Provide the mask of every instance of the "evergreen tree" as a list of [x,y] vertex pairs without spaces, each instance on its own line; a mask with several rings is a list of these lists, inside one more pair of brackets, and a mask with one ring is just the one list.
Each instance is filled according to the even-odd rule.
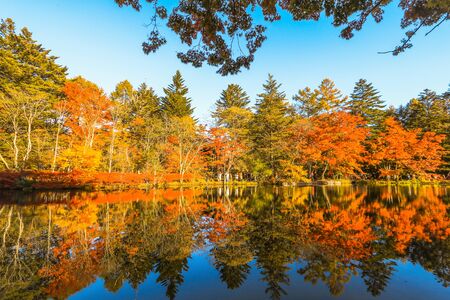
[[420,94],[418,98],[411,99],[406,106],[399,107],[398,114],[400,119],[405,127],[412,129],[417,128],[421,128],[425,131],[431,131],[439,133],[447,133],[450,128],[450,117],[448,108],[444,97],[438,95],[433,91],[426,89]]
[[56,63],[57,56],[50,55],[50,50],[45,49],[32,38],[32,33],[26,28],[21,29],[20,33],[16,33],[16,28],[14,22],[9,18],[0,22],[0,68],[1,72],[0,81],[0,95],[10,95],[13,91],[25,93],[31,95],[39,95],[40,98],[47,98],[57,95],[61,94],[61,88],[66,79],[67,68],[61,66]]
[[316,91],[318,95],[318,100],[320,104],[321,102],[323,107],[326,112],[333,112],[338,111],[343,109],[345,104],[347,100],[347,96],[343,96],[340,90],[336,87],[334,82],[330,79],[326,78],[321,83]]
[[56,63],[57,57],[50,55],[50,51],[33,40],[32,34],[26,27],[18,32],[12,19],[0,20],[0,160],[7,170],[11,165],[16,169],[24,167],[29,168],[45,168],[47,163],[41,150],[52,147],[48,143],[51,139],[55,117],[52,107],[61,95],[62,87],[66,79],[66,68]]
[[294,95],[293,99],[296,103],[296,107],[298,114],[304,117],[311,117],[317,115],[323,109],[321,104],[318,101],[317,92],[313,91],[308,87],[304,88],[306,89],[301,90],[295,95]]
[[378,91],[374,88],[372,84],[368,82],[364,79],[360,79],[355,85],[353,92],[351,95],[347,105],[350,113],[363,117],[370,127],[374,128],[378,126],[383,121],[385,113],[384,112],[385,104],[381,99]]
[[446,102],[447,106],[447,110],[448,108],[450,111],[450,84],[449,87],[447,91],[442,94],[442,99]]
[[133,110],[136,115],[140,115],[145,118],[154,117],[158,115],[160,103],[160,99],[152,88],[147,86],[144,82],[138,88],[136,94],[135,100],[133,104]]
[[308,87],[304,89],[299,91],[298,94],[293,97],[293,100],[297,102],[297,111],[301,116],[306,117],[310,117],[318,115],[324,113],[337,111],[342,109],[348,97],[344,97],[339,89],[336,88],[334,82],[329,79],[324,79],[321,83],[318,88],[313,91]]
[[448,178],[450,178],[450,125],[450,86],[448,90],[448,91],[442,94],[441,97],[443,104],[444,105],[448,115],[448,122],[449,126],[447,132],[444,134],[446,134],[446,138],[443,144],[443,148],[444,147],[446,151],[443,158],[445,162],[445,163],[440,169],[441,173],[447,177]]
[[215,106],[216,104],[216,113],[227,109],[233,107],[246,108],[250,102],[249,97],[246,92],[242,88],[242,87],[236,84],[229,84],[226,89],[222,91],[220,99],[216,101]]
[[138,88],[135,94],[134,101],[132,102],[131,113],[133,126],[130,126],[130,132],[132,139],[139,151],[135,156],[135,169],[140,170],[150,171],[154,174],[161,171],[162,167],[161,163],[163,155],[164,141],[166,137],[166,133],[163,121],[160,112],[160,99],[152,88],[143,83]]
[[163,113],[171,117],[173,116],[178,117],[190,116],[193,112],[193,108],[191,106],[191,98],[187,97],[188,89],[185,85],[181,74],[178,70],[173,77],[172,82],[168,87],[164,89],[165,97],[162,98],[161,108]]
[[270,168],[272,180],[277,181],[280,177],[282,160],[286,157],[286,153],[283,149],[287,134],[287,128],[291,122],[291,117],[289,116],[290,108],[285,96],[284,92],[280,91],[280,84],[274,79],[272,75],[269,75],[268,79],[263,86],[264,92],[258,95],[256,106],[256,112],[251,127],[251,137],[253,142],[255,155]]
[[236,84],[229,84],[226,89],[222,91],[220,98],[216,101],[215,106],[215,110],[212,114],[212,117],[216,119],[218,125],[221,126],[223,125],[229,128],[232,127],[227,117],[230,111],[248,110],[248,106],[250,102],[249,97],[242,87]]
[[135,94],[134,88],[128,80],[123,80],[125,81],[120,82],[117,84],[115,89],[111,94],[111,99],[114,100],[118,101],[121,103],[129,103],[133,101]]
[[218,126],[223,126],[230,129],[231,133],[242,138],[248,131],[248,124],[251,118],[252,114],[248,106],[250,102],[249,97],[245,91],[238,84],[230,84],[226,89],[222,91],[221,96],[215,103],[216,108],[212,115],[215,119]]

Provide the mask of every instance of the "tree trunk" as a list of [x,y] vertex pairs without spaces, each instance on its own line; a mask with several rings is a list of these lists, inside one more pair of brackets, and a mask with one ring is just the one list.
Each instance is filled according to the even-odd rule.
[[0,159],[4,164],[7,170],[10,170],[10,168],[7,162],[1,154],[0,152]]
[[115,131],[113,126],[112,130],[111,141],[109,152],[108,172],[111,173],[112,171],[112,164],[114,151],[115,135]]
[[328,168],[328,164],[325,164],[325,167],[322,173],[322,177],[321,175],[323,181],[325,178],[325,174]]
[[23,158],[23,161],[28,161],[32,148],[32,141],[31,137],[32,127],[32,120],[31,118],[27,118],[27,143],[26,152]]
[[52,167],[52,172],[54,172],[56,168],[56,163],[59,147],[59,136],[61,128],[61,127],[59,124],[58,127],[55,139],[55,143],[53,156]]
[[18,163],[19,149],[17,144],[18,130],[18,125],[15,119],[15,117],[13,122],[14,130],[13,143],[14,161],[14,168],[17,169],[18,169]]

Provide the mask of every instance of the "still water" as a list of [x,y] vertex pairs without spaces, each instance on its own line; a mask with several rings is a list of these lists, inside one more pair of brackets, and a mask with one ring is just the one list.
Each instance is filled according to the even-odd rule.
[[450,299],[450,230],[449,226],[450,188],[431,187],[355,187],[253,188],[186,190],[167,190],[104,192],[49,191],[28,193],[0,192],[0,299],[175,299],[446,299]]

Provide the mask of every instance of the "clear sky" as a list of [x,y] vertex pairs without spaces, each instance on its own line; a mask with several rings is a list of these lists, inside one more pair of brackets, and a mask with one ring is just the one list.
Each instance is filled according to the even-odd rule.
[[324,77],[332,78],[345,95],[351,93],[354,83],[360,78],[365,78],[373,83],[388,104],[397,106],[416,96],[427,87],[440,93],[447,90],[450,79],[450,22],[446,23],[425,38],[422,30],[415,39],[413,48],[398,56],[376,54],[378,51],[391,50],[399,43],[404,33],[400,28],[401,10],[392,4],[386,11],[384,20],[378,25],[371,21],[349,41],[339,38],[339,30],[333,27],[330,20],[323,18],[318,22],[294,22],[285,14],[280,21],[270,24],[267,33],[268,39],[260,49],[251,68],[236,75],[226,77],[216,74],[216,69],[208,66],[199,69],[180,63],[176,57],[176,51],[185,48],[173,33],[167,31],[168,44],[162,47],[156,54],[144,55],[140,44],[145,40],[147,31],[145,24],[149,23],[149,9],[137,12],[129,8],[120,8],[111,0],[0,0],[0,18],[12,18],[20,28],[26,26],[33,32],[35,38],[55,55],[60,57],[59,63],[68,66],[70,76],[81,75],[99,85],[109,93],[119,81],[127,79],[134,85],[144,82],[151,86],[161,95],[163,87],[169,83],[174,72],[179,69],[182,73],[190,90],[190,95],[196,108],[195,115],[205,122],[221,91],[230,83],[237,83],[243,86],[254,102],[269,72],[280,82],[289,99],[300,89],[307,86],[316,87]]

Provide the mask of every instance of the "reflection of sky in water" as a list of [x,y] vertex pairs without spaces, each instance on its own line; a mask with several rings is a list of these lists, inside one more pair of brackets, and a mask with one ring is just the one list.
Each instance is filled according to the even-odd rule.
[[[386,288],[381,295],[375,297],[366,291],[366,287],[362,279],[355,275],[345,286],[344,294],[337,296],[331,296],[326,286],[320,281],[314,285],[309,282],[304,282],[303,277],[296,272],[300,264],[292,264],[289,272],[290,280],[289,286],[283,286],[288,295],[283,295],[283,299],[350,299],[392,299],[423,300],[440,299],[447,300],[450,296],[450,290],[442,287],[435,279],[433,275],[425,270],[419,265],[415,265],[409,262],[397,261],[395,272]],[[193,254],[189,262],[189,270],[183,273],[185,277],[185,281],[180,288],[177,299],[256,299],[265,299],[269,297],[264,293],[266,287],[259,279],[259,273],[253,262],[251,272],[242,286],[234,290],[227,289],[226,284],[220,281],[218,272],[211,264],[211,260],[207,253],[202,251]],[[93,284],[73,295],[70,299],[166,299],[164,287],[155,282],[157,275],[153,273],[135,290],[126,282],[121,289],[115,293],[108,292],[103,286],[103,279],[98,279]]]

